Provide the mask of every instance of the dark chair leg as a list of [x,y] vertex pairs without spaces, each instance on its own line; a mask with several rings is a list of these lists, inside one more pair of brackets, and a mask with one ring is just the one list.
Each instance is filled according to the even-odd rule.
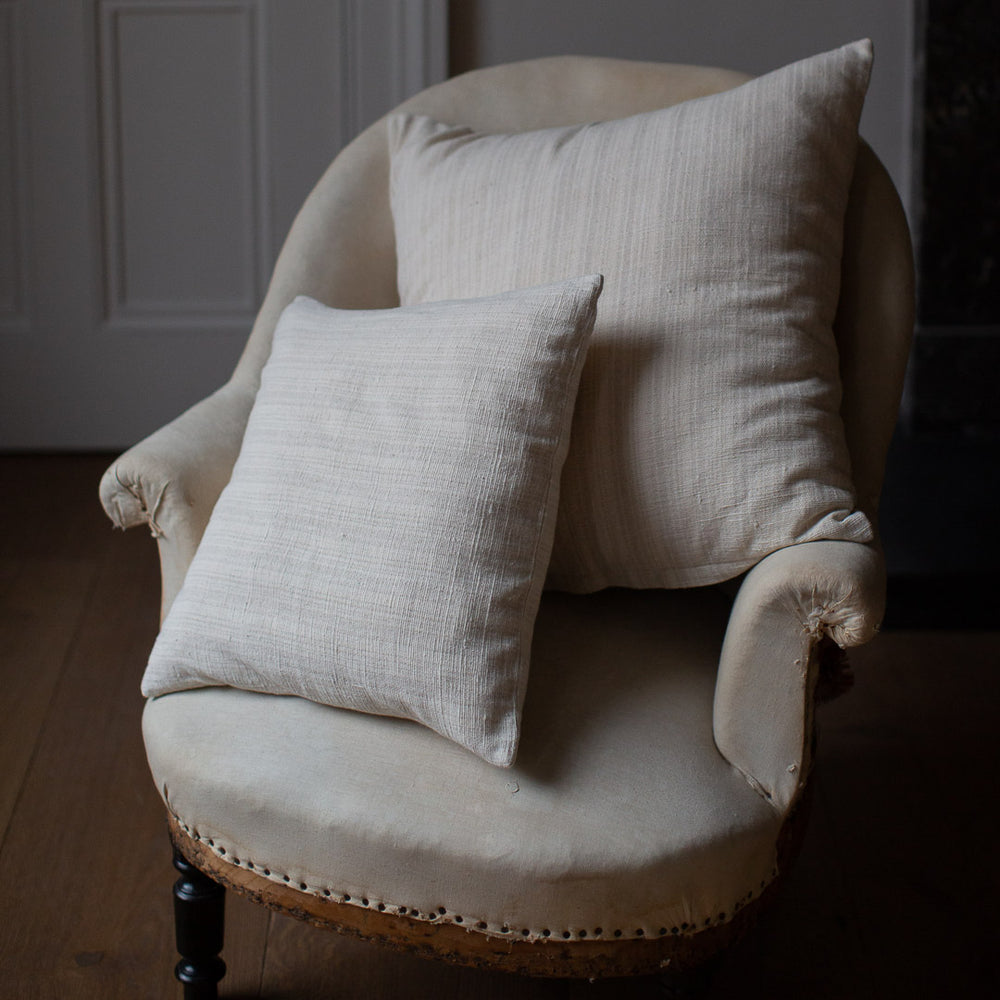
[[180,875],[173,887],[176,946],[181,958],[175,968],[175,978],[184,985],[184,1000],[217,1000],[217,983],[224,977],[226,967],[219,955],[223,945],[224,925],[225,890],[192,865],[175,848],[173,862]]

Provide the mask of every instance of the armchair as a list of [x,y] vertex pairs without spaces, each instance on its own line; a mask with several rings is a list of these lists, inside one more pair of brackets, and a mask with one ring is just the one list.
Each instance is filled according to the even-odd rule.
[[[540,976],[619,976],[695,968],[742,933],[789,864],[804,811],[813,744],[812,703],[823,641],[847,647],[872,639],[882,616],[886,580],[876,534],[835,529],[813,537],[799,534],[716,579],[652,587],[621,580],[550,589],[540,598],[517,759],[502,769],[415,723],[222,684],[160,694],[146,705],[144,732],[151,768],[168,810],[170,834],[179,857],[178,939],[187,998],[215,995],[221,932],[217,885],[330,929],[449,961]],[[165,622],[238,457],[280,315],[298,295],[344,310],[388,310],[400,305],[400,286],[414,303],[414,249],[395,201],[402,183],[395,174],[416,116],[510,136],[585,122],[609,122],[730,91],[748,81],[741,73],[697,67],[563,56],[477,71],[432,87],[359,136],[332,163],[295,220],[243,355],[228,385],[117,459],[100,484],[104,507],[117,526],[148,525],[159,545]],[[912,263],[906,222],[888,175],[862,142],[846,163],[845,208],[837,217],[832,329],[842,391],[836,390],[857,515],[876,529],[878,498],[912,330]],[[470,282],[458,291],[471,297],[553,279],[530,262],[497,290]],[[580,400],[600,394],[587,374],[612,356],[594,339]],[[590,266],[558,275],[605,271],[605,298],[614,280],[595,245]],[[433,134],[428,148],[468,140],[447,131]],[[207,912],[212,929],[189,923],[188,910]],[[555,544],[569,552],[561,506]]]

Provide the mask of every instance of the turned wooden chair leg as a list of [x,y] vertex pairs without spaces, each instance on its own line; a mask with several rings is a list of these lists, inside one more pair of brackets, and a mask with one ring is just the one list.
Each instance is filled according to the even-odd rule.
[[219,955],[223,945],[225,896],[225,889],[206,876],[189,862],[175,849],[173,863],[180,875],[173,887],[176,946],[181,958],[175,967],[175,978],[184,985],[184,1000],[217,1000],[217,983],[224,977],[226,965]]

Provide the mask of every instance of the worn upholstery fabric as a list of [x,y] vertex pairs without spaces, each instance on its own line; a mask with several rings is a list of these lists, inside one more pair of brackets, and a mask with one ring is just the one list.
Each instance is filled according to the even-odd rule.
[[514,134],[486,134],[411,113],[390,118],[391,202],[396,235],[399,291],[402,303],[477,294],[597,269],[607,277],[602,306],[583,380],[564,482],[549,583],[555,587],[584,592],[606,586],[677,587],[712,584],[738,574],[777,548],[814,539],[871,541],[873,527],[856,507],[841,416],[837,350],[832,329],[837,306],[845,209],[857,151],[857,125],[870,72],[871,46],[866,40],[797,63],[726,92],[624,119]]
[[713,719],[716,746],[781,812],[790,808],[809,770],[813,737],[813,689],[817,674],[811,661],[821,638],[828,637],[843,648],[859,645],[875,637],[885,607],[885,566],[878,548],[851,542],[817,541],[783,548],[762,560],[744,578],[736,596],[720,658]]
[[549,592],[541,598],[518,760],[507,771],[492,767],[421,726],[322,706],[295,698],[276,698],[224,688],[182,692],[149,701],[143,718],[147,753],[158,789],[183,824],[225,860],[314,893],[394,912],[401,906],[415,919],[461,923],[470,930],[527,937],[596,935],[634,937],[693,931],[728,919],[774,876],[776,838],[783,815],[719,754],[712,740],[712,698],[729,602],[712,588],[698,591],[607,591],[586,596]]
[[559,486],[575,396],[601,286],[599,274],[477,301],[453,301],[393,310],[342,312],[302,297],[285,309],[232,478],[217,504],[182,589],[155,644],[142,686],[147,697],[198,686],[226,685],[418,720],[495,764],[509,765],[515,756],[534,620],[550,552]]

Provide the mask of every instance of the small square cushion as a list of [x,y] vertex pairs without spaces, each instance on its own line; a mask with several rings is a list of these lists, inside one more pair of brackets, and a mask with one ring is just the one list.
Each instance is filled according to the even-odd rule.
[[841,418],[838,358],[832,327],[838,301],[843,222],[858,141],[857,127],[870,72],[871,43],[863,41],[796,63],[731,90],[630,118],[514,134],[484,134],[409,114],[388,120],[400,300],[406,304],[447,297],[483,295],[572,273],[603,272],[606,284],[577,406],[571,450],[567,459],[549,585],[579,592],[610,586],[679,587],[711,584],[735,576],[780,547],[817,539],[870,541],[873,529],[863,513],[857,512]]
[[220,498],[185,580],[154,646],[142,685],[146,696],[215,685],[299,696],[324,704],[417,720],[495,764],[510,765],[515,757],[533,628],[552,544],[561,470],[567,450],[573,406],[601,286],[599,274],[477,301],[452,301],[391,310],[341,311],[299,297],[282,314],[232,479]]

